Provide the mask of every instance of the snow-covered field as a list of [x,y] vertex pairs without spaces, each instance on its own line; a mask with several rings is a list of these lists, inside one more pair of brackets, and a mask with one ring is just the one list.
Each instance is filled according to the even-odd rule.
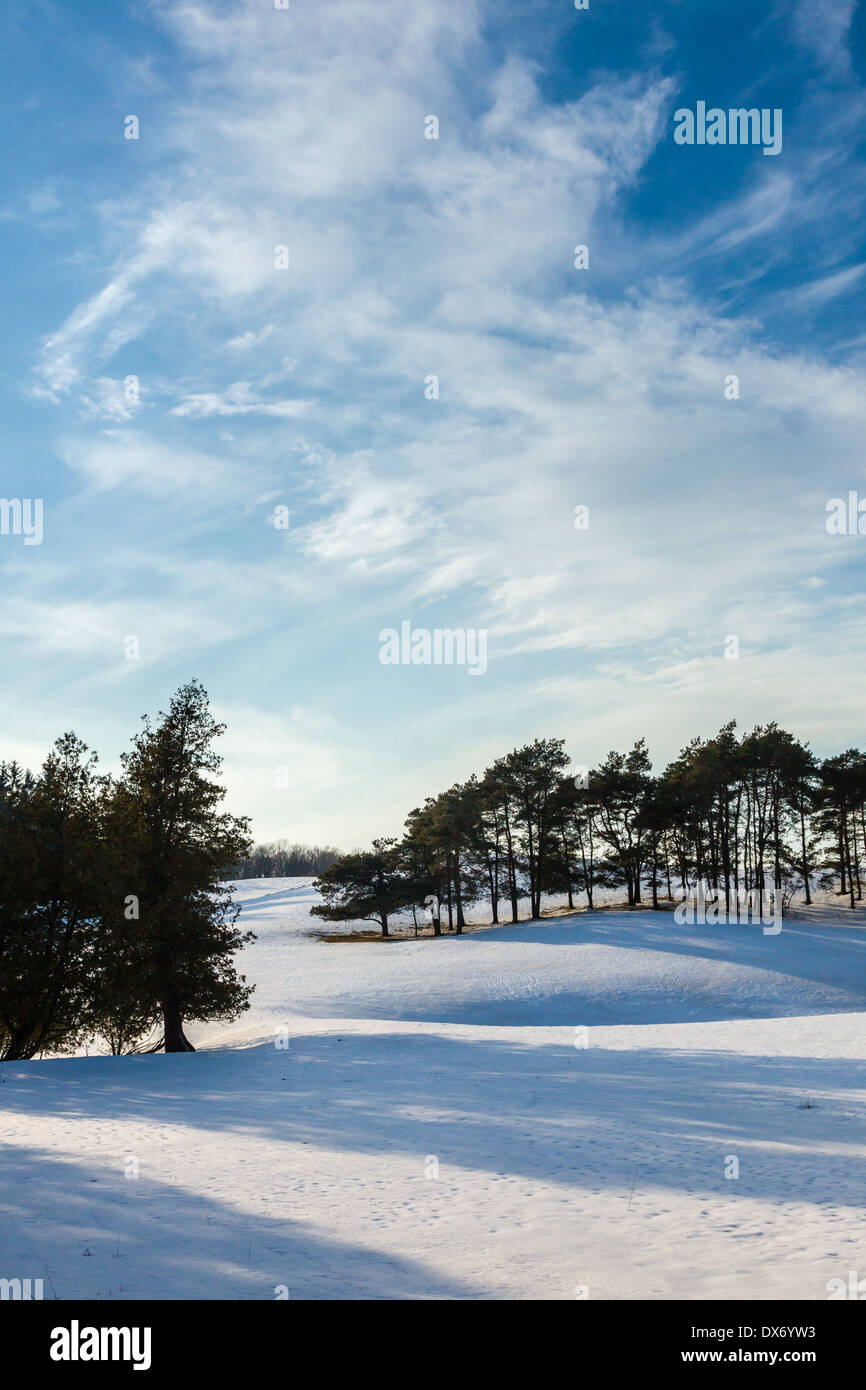
[[824,1299],[830,1278],[866,1277],[866,915],[831,906],[795,914],[778,937],[751,927],[678,927],[671,914],[600,912],[433,940],[334,944],[312,938],[308,880],[260,880],[240,885],[245,924],[259,933],[242,966],[258,986],[252,1011],[234,1026],[190,1029],[198,1053],[171,1056],[75,1058],[5,1064],[0,1081],[0,1277],[44,1278],[46,1298],[272,1299],[284,1290],[293,1298],[545,1298]]

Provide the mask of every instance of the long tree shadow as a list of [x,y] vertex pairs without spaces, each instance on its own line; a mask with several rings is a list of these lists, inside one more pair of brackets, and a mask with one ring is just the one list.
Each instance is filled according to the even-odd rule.
[[723,1156],[738,1153],[743,1164],[736,1195],[821,1205],[861,1206],[866,1138],[866,1064],[860,1060],[650,1048],[574,1047],[572,1029],[563,1029],[562,1044],[447,1036],[418,1031],[308,1035],[292,1040],[287,1053],[265,1045],[235,1052],[217,1050],[181,1056],[19,1064],[7,1067],[2,1099],[7,1110],[66,1118],[129,1121],[132,1144],[136,1125],[181,1124],[215,1134],[215,1144],[230,1134],[295,1144],[313,1144],[370,1157],[435,1155],[452,1170],[518,1176],[596,1190],[627,1185],[636,1165],[644,1165],[648,1182],[665,1189],[733,1193],[724,1175]]
[[44,1299],[175,1300],[207,1298],[231,1300],[312,1299],[434,1299],[478,1296],[469,1283],[453,1281],[431,1270],[415,1257],[393,1257],[360,1245],[326,1237],[311,1224],[272,1216],[250,1215],[180,1186],[143,1177],[128,1181],[119,1164],[112,1169],[31,1149],[6,1147],[0,1174],[0,1278],[42,1280]]
[[247,881],[242,880],[233,885],[244,913],[251,917],[261,907],[266,906],[272,908],[278,905],[291,906],[320,901],[318,896],[308,884],[269,891],[262,889],[259,896],[243,897],[243,886]]

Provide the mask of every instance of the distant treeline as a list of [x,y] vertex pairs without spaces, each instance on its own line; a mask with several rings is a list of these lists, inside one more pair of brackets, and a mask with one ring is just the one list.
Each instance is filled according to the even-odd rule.
[[620,890],[632,907],[649,898],[655,908],[707,885],[726,901],[733,895],[774,889],[783,903],[799,890],[809,904],[813,886],[835,886],[851,907],[862,900],[866,841],[866,755],[854,748],[822,760],[774,722],[738,737],[733,720],[708,741],[695,737],[660,775],[654,775],[644,739],[625,752],[612,751],[596,769],[572,765],[563,739],[538,739],[496,760],[485,772],[428,799],[408,815],[402,839],[377,839],[371,849],[342,856],[316,882],[324,900],[310,911],[326,921],[374,920],[386,936],[391,914],[422,911],[438,936],[443,922],[460,934],[467,905],[486,899],[495,923],[503,903],[516,923],[521,900],[529,899],[529,916],[540,916],[542,894],[563,894],[571,907],[579,894],[591,910],[597,888]]
[[340,851],[334,846],[310,846],[292,843],[284,839],[255,845],[249,855],[238,862],[230,872],[229,878],[240,879],[271,877],[308,877],[321,874],[339,858]]

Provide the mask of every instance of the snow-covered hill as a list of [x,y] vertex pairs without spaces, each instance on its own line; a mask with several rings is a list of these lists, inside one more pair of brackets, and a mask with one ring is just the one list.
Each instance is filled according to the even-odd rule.
[[5,1065],[1,1081],[0,1277],[44,1278],[46,1297],[151,1298],[337,1298],[590,1298],[825,1298],[827,1281],[866,1271],[862,1177],[866,1127],[866,926],[843,908],[801,913],[776,937],[752,927],[679,928],[670,914],[603,912],[435,940],[333,944],[309,936],[312,887],[304,880],[261,880],[240,885],[245,921],[260,937],[245,953],[244,968],[258,986],[253,1009],[238,1024],[191,1029],[195,1055],[68,1059]]

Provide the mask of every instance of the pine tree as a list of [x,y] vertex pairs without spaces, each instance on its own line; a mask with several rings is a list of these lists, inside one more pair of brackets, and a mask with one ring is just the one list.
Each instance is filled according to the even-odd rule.
[[90,979],[93,943],[98,922],[101,861],[96,808],[99,790],[94,757],[73,733],[59,738],[36,780],[13,764],[0,769],[0,1055],[5,1060],[29,1059],[45,1051],[70,1051],[85,1034],[90,1022]]
[[[509,813],[507,834],[510,838],[514,829],[518,830],[529,883],[530,907],[532,918],[540,917],[542,890],[547,878],[547,860],[556,856],[556,799],[562,776],[569,763],[562,738],[537,739],[497,760],[485,775],[484,786],[497,789]],[[516,921],[516,885],[512,882],[513,916]]]
[[139,915],[129,926],[135,964],[135,999],[142,1016],[160,1014],[165,1052],[193,1051],[184,1031],[184,1021],[233,1020],[247,1007],[252,989],[236,971],[233,955],[254,936],[236,926],[239,910],[222,881],[231,866],[250,852],[248,822],[219,809],[226,792],[217,780],[223,761],[211,745],[225,730],[210,714],[207,692],[194,680],[181,687],[154,727],[146,716],[142,732],[133,740],[133,749],[122,756],[123,774],[114,792],[113,820],[121,850],[122,892],[117,893],[117,912],[129,898],[137,902]]
[[342,856],[315,881],[313,886],[325,900],[311,908],[311,914],[328,921],[374,920],[380,925],[383,939],[389,936],[389,916],[412,904],[414,889],[402,872],[396,839],[374,839],[371,851],[358,851]]
[[142,963],[146,958],[146,923],[141,920],[139,898],[129,891],[130,876],[129,861],[130,845],[134,837],[134,804],[127,794],[108,781],[100,805],[100,837],[102,849],[102,868],[99,901],[99,922],[93,946],[90,984],[93,1032],[106,1042],[112,1055],[158,1050],[161,1043],[160,1025],[162,1017],[159,1001],[150,992],[141,990]]
[[625,881],[630,906],[641,904],[642,871],[650,846],[649,828],[643,818],[643,812],[652,790],[651,765],[645,742],[641,738],[626,755],[611,751],[606,760],[593,775],[593,786],[599,810],[600,829],[612,852],[612,864],[622,875]]

